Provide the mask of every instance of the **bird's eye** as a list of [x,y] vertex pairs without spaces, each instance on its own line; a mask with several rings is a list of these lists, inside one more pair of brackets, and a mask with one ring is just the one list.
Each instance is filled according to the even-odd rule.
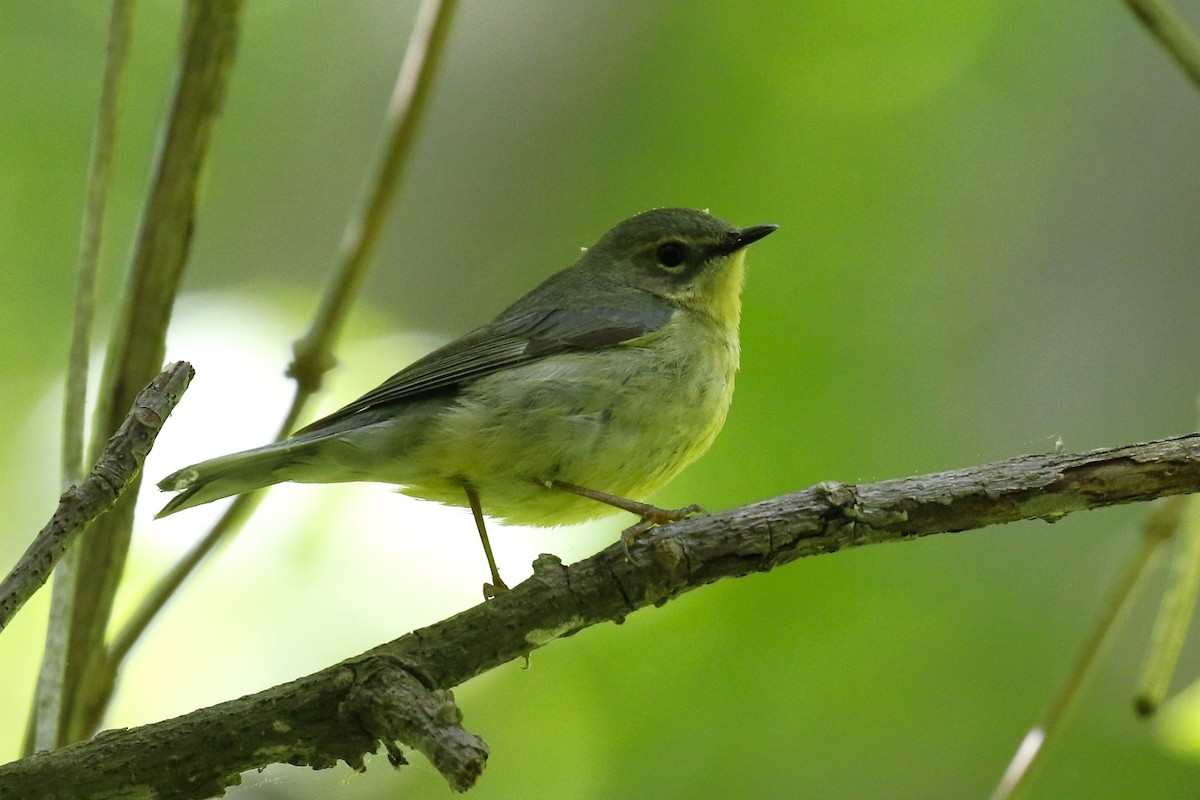
[[686,259],[687,253],[686,247],[681,242],[671,241],[659,245],[655,252],[656,259],[660,265],[668,269],[675,269],[682,265]]

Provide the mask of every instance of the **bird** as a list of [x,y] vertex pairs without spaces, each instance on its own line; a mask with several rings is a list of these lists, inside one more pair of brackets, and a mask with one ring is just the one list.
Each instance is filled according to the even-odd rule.
[[277,442],[196,463],[171,473],[158,483],[160,490],[177,492],[157,517],[281,482],[322,483],[369,481],[392,484],[405,495],[471,509],[490,570],[485,599],[505,592],[486,532],[484,514],[513,524],[543,526],[574,524],[625,509],[639,518],[620,537],[626,548],[648,529],[704,511],[699,505],[663,510],[644,501],[708,449],[723,425],[730,405],[740,357],[739,329],[746,247],[778,229],[774,223],[738,228],[702,210],[660,207],[634,216],[612,227],[572,265],[548,278],[490,321],[418,359],[354,401]]

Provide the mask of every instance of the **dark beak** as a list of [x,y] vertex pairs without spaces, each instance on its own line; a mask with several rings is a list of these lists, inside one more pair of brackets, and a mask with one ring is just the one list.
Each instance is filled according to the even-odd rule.
[[726,243],[720,248],[723,254],[731,253],[743,248],[763,238],[778,229],[779,225],[771,224],[746,227],[732,231],[727,236]]

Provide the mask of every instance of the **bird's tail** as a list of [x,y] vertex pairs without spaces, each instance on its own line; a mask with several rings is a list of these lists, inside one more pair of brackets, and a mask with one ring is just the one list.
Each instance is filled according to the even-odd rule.
[[179,511],[226,497],[250,491],[290,479],[288,468],[296,464],[302,444],[290,441],[218,457],[186,467],[167,476],[157,484],[161,490],[180,492],[159,511],[155,518],[160,518]]

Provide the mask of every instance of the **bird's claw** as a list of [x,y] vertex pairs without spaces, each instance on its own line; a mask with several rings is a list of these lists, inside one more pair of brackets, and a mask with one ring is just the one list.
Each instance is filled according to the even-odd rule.
[[706,510],[697,504],[693,504],[682,508],[672,509],[651,508],[644,513],[639,521],[623,531],[620,538],[626,559],[630,557],[630,545],[639,537],[655,526],[679,521],[696,514],[706,514]]

